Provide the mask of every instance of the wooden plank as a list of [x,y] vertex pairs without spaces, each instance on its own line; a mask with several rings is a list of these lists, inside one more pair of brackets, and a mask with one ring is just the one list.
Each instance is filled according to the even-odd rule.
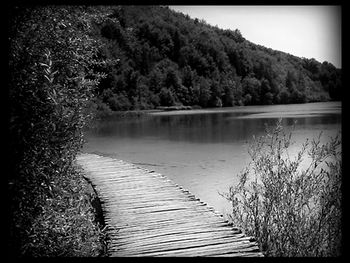
[[168,238],[177,236],[181,236],[185,237],[186,236],[191,237],[189,236],[205,237],[212,236],[210,237],[219,236],[225,236],[242,237],[241,234],[233,234],[227,231],[219,231],[219,229],[211,229],[210,232],[207,228],[206,230],[195,228],[197,229],[190,229],[170,229],[158,232],[143,231],[135,232],[122,232],[118,231],[117,239],[122,239],[126,238],[129,240],[144,240],[148,239],[157,240],[163,240],[164,238]]
[[[159,224],[159,227],[155,224],[151,225],[147,224],[147,226],[127,226],[127,228],[123,227],[124,228],[119,228],[118,235],[123,238],[123,234],[125,231],[126,235],[126,236],[131,233],[139,233],[143,238],[146,234],[155,233],[159,234],[162,233],[166,233],[166,231],[172,233],[175,231],[180,231],[191,230],[205,227],[214,229],[218,227],[221,227],[228,226],[222,223],[210,224],[204,224],[202,225],[198,224],[194,224],[192,225],[191,223],[185,224],[174,221],[172,224]],[[221,234],[220,232],[215,232],[216,235],[216,233],[222,235],[233,235],[238,236],[237,232],[229,231],[228,231]],[[211,237],[216,236],[212,233],[209,233]],[[181,227],[178,226],[181,224]],[[171,228],[173,229],[171,232]],[[190,233],[190,231],[186,232]]]
[[237,247],[241,245],[246,247],[251,243],[248,241],[238,241],[232,238],[228,238],[220,237],[220,238],[201,240],[186,240],[178,241],[170,243],[169,242],[165,243],[154,243],[151,245],[146,245],[134,246],[134,244],[129,245],[119,246],[120,251],[126,251],[129,253],[151,253],[155,251],[159,252],[163,252],[173,250],[183,250],[193,248],[201,248],[205,247],[210,248],[217,245],[225,245],[229,244],[231,247],[233,246]]
[[124,245],[125,246],[132,244],[133,247],[137,247],[137,245],[141,245],[143,247],[148,247],[154,245],[154,244],[165,246],[171,245],[175,243],[177,244],[181,243],[196,242],[212,242],[216,240],[214,239],[230,239],[230,242],[234,242],[239,240],[237,239],[243,240],[248,237],[246,237],[242,234],[238,235],[217,235],[219,234],[213,235],[194,234],[192,235],[177,235],[169,236],[166,238],[160,239],[159,238],[155,244],[155,240],[153,239],[146,240],[148,239],[142,240],[142,244],[137,244],[134,242],[129,241],[131,240],[125,239],[117,242],[120,249],[122,249]]
[[[126,202],[124,201],[131,202],[135,202],[144,203],[151,202],[155,202],[159,201],[159,197],[157,195],[149,196],[145,196],[139,195],[141,196],[130,195],[126,196],[125,195],[121,196],[118,196],[118,200],[121,202]],[[184,196],[183,194],[181,195],[164,195],[162,198],[163,201],[185,201],[189,200],[196,201],[200,201],[200,199],[193,195],[189,195],[191,194]]]
[[[109,195],[113,194],[113,196],[119,196],[120,200],[124,199],[128,199],[128,197],[133,198],[152,198],[152,197],[156,198],[160,196],[165,198],[166,197],[170,198],[171,197],[180,197],[193,196],[193,195],[182,192],[177,191],[175,192],[169,189],[170,190],[166,193],[163,193],[161,196],[160,194],[156,192],[148,193],[148,195],[145,195],[141,193],[143,192],[138,193],[134,192],[124,193],[118,193],[118,191],[111,192],[110,191],[108,196],[111,196]],[[108,188],[104,188],[100,186],[96,186],[96,188],[108,190]]]
[[[160,218],[156,217],[150,218],[141,217],[137,218],[133,218],[133,220],[125,221],[123,217],[121,216],[115,220],[119,222],[118,223],[119,227],[128,226],[128,228],[137,227],[145,227],[144,225],[150,226],[159,224],[159,227],[164,224],[176,224],[174,225],[183,224],[189,221],[187,220],[192,220],[192,222],[199,222],[203,224],[203,225],[210,224],[222,224],[226,225],[232,229],[234,231],[239,231],[238,229],[233,227],[228,224],[227,220],[218,220],[217,218],[211,217],[202,216],[194,215],[188,215],[190,216],[176,217],[178,218],[168,217],[164,217]],[[108,219],[108,215],[106,218]]]
[[147,231],[154,231],[152,230],[159,232],[159,228],[160,229],[164,230],[164,228],[171,227],[176,227],[176,229],[179,229],[178,225],[181,224],[181,227],[185,228],[187,225],[188,229],[190,226],[192,229],[196,227],[220,227],[227,226],[227,224],[225,223],[207,223],[197,224],[190,222],[182,223],[175,220],[176,221],[161,223],[149,224],[149,222],[146,226],[142,226],[132,225],[134,226],[127,225],[127,229],[123,228],[121,228],[118,232],[120,235],[124,231],[128,233],[137,232],[145,233]]
[[[197,248],[196,253],[201,252],[200,248],[206,247],[208,251],[209,251],[213,254],[217,253],[218,248],[217,245],[221,245],[220,250],[221,253],[226,252],[230,252],[232,246],[238,247],[239,245],[232,243],[230,247],[223,247],[231,242],[228,239],[225,244],[225,239],[222,239],[216,243],[210,244],[204,242],[200,242],[193,240],[191,242],[181,243],[174,243],[170,244],[168,242],[165,247],[163,244],[156,244],[152,246],[136,247],[132,246],[124,248],[119,248],[120,253],[138,254],[153,253],[156,251],[157,254],[162,253],[172,252],[181,253],[189,253],[185,250]],[[244,249],[247,249],[249,247],[244,243]],[[209,252],[202,251],[207,254]],[[193,253],[193,251],[190,252]]]
[[200,233],[204,235],[208,234],[209,235],[219,234],[223,235],[232,234],[234,233],[229,229],[222,227],[205,227],[207,228],[201,227],[200,228],[196,227],[180,226],[175,227],[171,226],[172,227],[165,227],[161,229],[154,230],[140,231],[137,232],[133,231],[124,231],[126,232],[120,231],[118,232],[118,236],[122,237],[126,236],[131,237],[131,236],[136,238],[138,237],[146,239],[147,238],[153,238],[166,235],[174,235],[180,233],[184,235],[189,234],[196,234]]
[[108,255],[113,256],[262,256],[255,242],[249,242],[250,238],[246,236],[238,229],[233,227],[212,208],[202,202],[187,190],[176,184],[163,175],[141,168],[129,163],[108,157],[104,157],[93,154],[82,154],[77,157],[77,162],[86,171],[86,176],[93,184],[101,200],[106,224],[109,226],[108,233],[111,238]]
[[249,237],[245,237],[244,234],[221,233],[213,232],[201,233],[203,232],[191,233],[187,232],[180,232],[172,234],[163,235],[159,235],[155,237],[149,238],[142,238],[142,242],[135,242],[137,237],[133,236],[130,238],[125,238],[119,235],[119,233],[115,236],[115,240],[121,248],[125,245],[130,245],[130,244],[134,247],[141,246],[143,247],[149,245],[157,244],[157,245],[161,244],[163,245],[166,243],[175,243],[187,241],[189,240],[191,243],[194,239],[195,242],[200,242],[200,241],[208,243],[213,242],[217,239],[229,238],[231,242],[236,242],[249,241],[250,239]]
[[[142,201],[137,200],[133,200],[121,202],[116,203],[116,204],[120,209],[125,208],[129,209],[130,208],[136,208],[136,207],[142,210],[143,209],[149,209],[153,207],[161,207],[165,206],[170,207],[176,206],[197,207],[200,209],[203,209],[203,206],[206,206],[206,204],[197,200],[193,200],[189,202],[190,198],[185,199],[185,198],[180,199],[179,197],[175,203],[173,198],[169,200],[161,199],[160,201],[156,201],[150,202],[146,200]],[[160,197],[162,197],[161,194]]]
[[[148,187],[155,186],[159,186],[159,179],[157,178],[151,178],[144,176],[135,178],[118,178],[118,176],[117,174],[113,174],[113,177],[107,178],[103,180],[99,180],[99,183],[102,184],[106,184],[107,187],[109,183],[118,183],[118,184],[114,186],[121,188],[126,184],[129,184],[133,182],[145,182],[146,180],[150,182],[149,183],[147,186]],[[162,181],[164,186],[174,186],[174,185],[171,181],[163,180]]]
[[199,246],[194,245],[189,247],[176,249],[168,249],[170,250],[152,252],[138,253],[134,251],[117,251],[118,255],[123,256],[175,256],[179,257],[188,256],[205,256],[211,254],[227,253],[234,250],[237,253],[239,253],[247,251],[251,252],[252,251],[258,251],[256,245],[252,244],[251,245],[247,244],[220,243],[218,244]]
[[[169,215],[167,214],[172,214],[175,216],[172,218],[180,218],[184,215],[186,215],[186,217],[192,217],[192,220],[200,220],[205,218],[210,220],[215,218],[215,214],[209,214],[204,212],[200,213],[192,213],[189,211],[183,211],[180,215],[178,210],[170,210],[168,211],[160,212],[153,214],[144,214],[126,213],[122,211],[118,211],[118,214],[120,217],[127,216],[130,220],[130,222],[138,222],[142,223],[142,221],[157,220],[164,220],[172,217],[167,216]],[[105,207],[108,209],[108,206]],[[129,218],[132,216],[132,219]]]

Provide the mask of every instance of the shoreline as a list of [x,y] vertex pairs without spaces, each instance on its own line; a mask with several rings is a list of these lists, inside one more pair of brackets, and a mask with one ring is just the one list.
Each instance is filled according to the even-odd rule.
[[308,104],[331,103],[341,103],[341,101],[328,101],[320,102],[316,101],[318,102],[314,102],[287,104],[283,104],[261,105],[249,105],[226,107],[208,107],[204,108],[197,106],[171,106],[167,107],[165,106],[157,107],[157,109],[139,110],[115,111],[108,113],[96,112],[96,119],[105,119],[117,117],[125,118],[126,117],[138,117],[146,115],[157,115],[176,114],[178,111],[180,115],[182,112],[191,113],[199,113],[206,112],[204,113],[226,111],[230,109],[244,110],[248,108],[253,109],[257,107],[261,108],[262,107],[271,107],[293,105],[304,105]]
[[99,253],[97,257],[103,257],[107,256],[108,252],[108,243],[109,237],[106,232],[105,234],[104,228],[105,230],[106,224],[105,219],[102,207],[102,202],[94,186],[89,178],[85,175],[85,172],[82,168],[80,171],[83,178],[87,184],[87,191],[89,202],[92,208],[93,208],[94,217],[94,224],[98,227],[101,232],[103,236],[103,237],[102,241],[100,238],[100,244],[102,248]]

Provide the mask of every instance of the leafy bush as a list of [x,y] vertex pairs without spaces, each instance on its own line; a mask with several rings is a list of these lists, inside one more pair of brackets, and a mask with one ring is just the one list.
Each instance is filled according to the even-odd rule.
[[[60,208],[60,196],[55,193],[58,184],[62,191],[69,191],[71,186],[63,183],[75,170],[71,168],[76,155],[83,143],[82,129],[90,117],[85,109],[95,87],[104,75],[92,70],[102,63],[98,57],[99,42],[88,36],[93,23],[103,18],[98,12],[90,13],[88,8],[57,6],[27,8],[15,7],[11,10],[9,36],[9,109],[10,113],[9,126],[10,133],[9,142],[10,178],[9,176],[10,232],[9,250],[14,255],[40,255],[55,254],[49,249],[58,249],[63,244],[60,235],[55,229],[56,239],[50,234],[45,234],[44,228],[51,232],[55,224],[52,220],[58,220],[61,212],[62,220],[59,224],[66,225],[65,217],[68,208]],[[72,250],[77,249],[64,239],[67,246]],[[76,224],[72,229],[82,223],[75,220]],[[78,191],[75,195],[79,196],[83,193]],[[87,216],[85,224],[89,225]]]
[[[342,173],[341,148],[341,140],[339,136],[322,145],[320,141],[321,135],[316,139],[306,141],[293,159],[288,153],[288,149],[291,144],[291,133],[287,134],[281,125],[281,119],[273,129],[267,128],[266,135],[253,139],[248,150],[252,160],[248,167],[240,173],[238,185],[230,187],[229,193],[225,195],[232,203],[233,212],[231,218],[234,223],[240,226],[250,235],[254,235],[257,239],[263,252],[268,256],[339,256],[341,252],[341,177]],[[307,168],[303,168],[304,163],[307,157]]]
[[29,231],[30,239],[23,247],[24,255],[39,256],[99,256],[104,250],[103,244],[105,241],[105,234],[98,225],[96,221],[96,214],[91,205],[92,198],[88,183],[73,166],[70,171],[55,178],[51,183],[51,196],[46,199],[42,206],[42,211],[37,217],[33,219],[31,227]]

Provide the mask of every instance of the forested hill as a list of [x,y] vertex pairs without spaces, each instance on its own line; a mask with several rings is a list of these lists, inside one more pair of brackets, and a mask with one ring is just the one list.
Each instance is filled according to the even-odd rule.
[[339,100],[341,87],[341,70],[326,62],[321,63],[313,59],[301,58],[255,44],[244,38],[239,30],[225,30],[209,25],[204,20],[192,19],[186,15],[173,11],[167,7],[157,6],[116,6],[107,9],[110,14],[104,22],[96,25],[93,34],[104,44],[100,54],[107,61],[117,62],[107,64],[100,69],[107,75],[96,91],[95,105],[100,109],[122,110],[139,109],[151,109],[161,106],[185,105],[207,107],[216,107],[240,105],[297,103],[333,100]]

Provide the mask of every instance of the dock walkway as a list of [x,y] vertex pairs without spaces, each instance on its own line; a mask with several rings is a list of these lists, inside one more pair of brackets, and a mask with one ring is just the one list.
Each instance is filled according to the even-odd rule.
[[106,225],[108,225],[108,234],[111,238],[108,250],[110,256],[262,256],[255,241],[245,235],[237,228],[233,227],[211,208],[184,189],[162,175],[136,166],[130,163],[94,154],[82,154],[77,157],[77,162],[84,170],[86,177],[91,181],[101,200]]

